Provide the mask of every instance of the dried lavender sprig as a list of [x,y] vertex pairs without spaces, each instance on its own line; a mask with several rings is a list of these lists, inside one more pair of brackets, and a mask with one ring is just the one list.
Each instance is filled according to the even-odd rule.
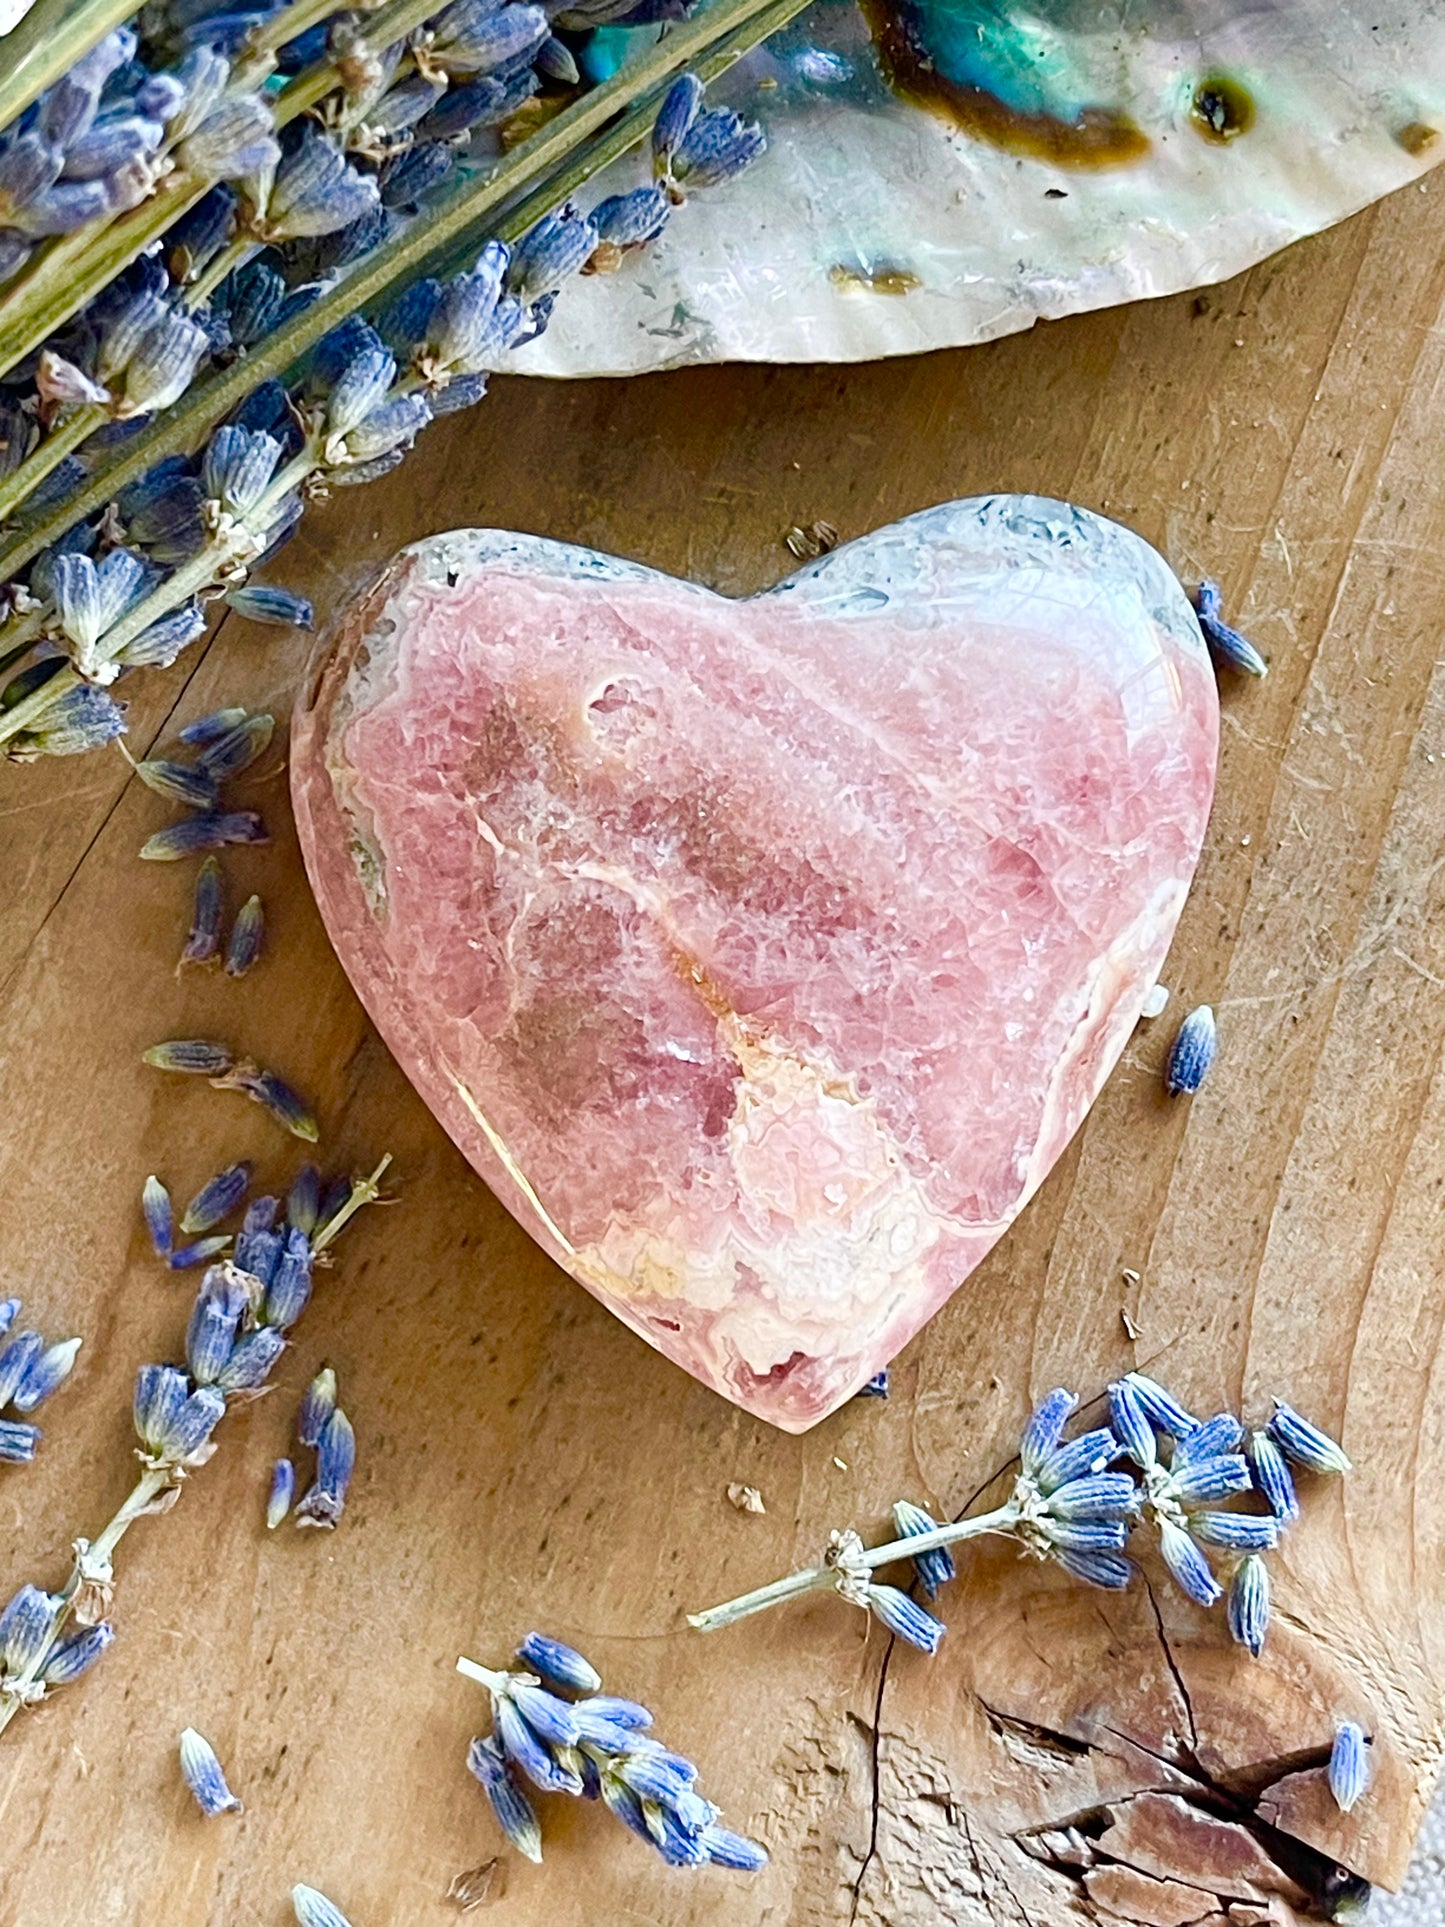
[[[92,514],[117,487],[141,474],[155,459],[156,446],[193,444],[234,408],[256,381],[296,361],[342,315],[368,303],[400,279],[432,244],[447,242],[560,162],[567,177],[551,198],[561,199],[573,179],[581,180],[647,135],[653,118],[648,107],[617,111],[655,85],[659,75],[693,61],[709,79],[800,10],[802,0],[730,0],[709,10],[705,19],[676,29],[659,49],[571,107],[434,215],[425,235],[404,235],[386,243],[345,283],[345,292],[323,300],[278,331],[246,369],[235,369],[212,379],[165,423],[164,434],[146,434],[96,464],[94,478],[77,490],[66,511],[69,517]],[[47,516],[0,552],[0,571],[14,568],[54,538],[61,524]],[[591,141],[580,162],[565,159]],[[536,215],[518,215],[518,233]]]
[[[144,1366],[137,1378],[134,1421],[144,1446],[142,1475],[110,1521],[94,1540],[77,1539],[75,1562],[60,1594],[40,1596],[55,1601],[46,1636],[22,1663],[8,1670],[0,1697],[0,1733],[20,1708],[44,1696],[44,1668],[59,1648],[72,1616],[83,1626],[100,1623],[108,1611],[113,1588],[113,1554],[130,1527],[140,1517],[170,1509],[186,1476],[205,1462],[215,1448],[210,1437],[228,1405],[224,1392],[203,1386],[191,1391],[188,1375],[174,1366]],[[378,1198],[380,1181],[392,1161],[388,1153],[367,1179],[352,1182],[347,1200],[321,1228],[313,1242],[313,1250],[331,1242],[355,1212]],[[4,1615],[0,1615],[0,1650],[5,1636]]]

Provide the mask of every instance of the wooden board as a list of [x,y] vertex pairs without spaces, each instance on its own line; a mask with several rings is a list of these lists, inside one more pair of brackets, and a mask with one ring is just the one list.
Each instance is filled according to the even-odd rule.
[[[453,525],[494,522],[584,541],[737,592],[785,574],[784,530],[820,516],[849,536],[944,497],[994,488],[1062,493],[1132,523],[1189,578],[1208,570],[1274,666],[1264,685],[1228,684],[1221,781],[1208,848],[1166,975],[1180,1010],[1212,999],[1224,1039],[1214,1076],[1193,1104],[1168,1105],[1158,1083],[1170,1022],[1140,1031],[1072,1150],[987,1265],[898,1361],[889,1402],[858,1402],[803,1439],[773,1434],[665,1365],[539,1255],[464,1167],[378,1044],[323,940],[291,839],[279,756],[249,785],[276,839],[227,863],[233,890],[265,894],[272,954],[245,985],[175,973],[191,870],[135,860],[168,811],[110,755],[2,774],[3,995],[0,1289],[22,1291],[47,1330],[85,1336],[80,1372],[48,1410],[42,1458],[0,1478],[0,1586],[62,1578],[72,1536],[98,1529],[130,1481],[129,1389],[138,1363],[177,1355],[190,1291],[147,1253],[136,1199],[151,1170],[184,1196],[238,1154],[280,1185],[296,1161],[273,1125],[239,1100],[142,1070],[140,1050],[163,1035],[225,1033],[315,1095],[329,1159],[360,1165],[393,1151],[397,1201],[349,1236],[267,1398],[227,1420],[221,1450],[167,1518],[142,1522],[121,1549],[117,1646],[87,1683],[12,1728],[0,1745],[0,1927],[153,1920],[185,1927],[280,1927],[295,1879],[326,1889],[360,1927],[455,1919],[447,1885],[500,1847],[462,1758],[485,1708],[452,1666],[461,1651],[495,1664],[533,1623],[574,1639],[703,1766],[703,1786],[774,1851],[762,1878],[669,1874],[595,1808],[546,1802],[547,1865],[499,1867],[486,1907],[506,1927],[666,1922],[670,1925],[1218,1919],[1274,1878],[1278,1921],[1338,1862],[1386,1885],[1401,1877],[1439,1756],[1445,1695],[1445,1426],[1441,1426],[1441,1187],[1445,1166],[1445,566],[1445,279],[1439,183],[1428,182],[1218,291],[1058,324],[988,348],[856,369],[722,369],[576,388],[504,383],[480,412],[438,425],[399,475],[319,510],[276,572],[331,607],[401,542]],[[1159,1581],[1116,1600],[996,1549],[969,1557],[937,1660],[895,1649],[838,1600],[819,1600],[703,1639],[681,1615],[812,1559],[832,1525],[875,1531],[895,1496],[955,1513],[1005,1472],[1031,1399],[1061,1380],[1090,1394],[1136,1363],[1204,1409],[1285,1394],[1341,1433],[1359,1468],[1347,1487],[1318,1487],[1278,1563],[1278,1626],[1259,1666]],[[288,1441],[297,1392],[322,1358],[334,1362],[361,1441],[355,1503],[335,1536],[261,1529],[267,1466]],[[231,618],[175,672],[137,682],[130,743],[137,752],[219,700],[287,707],[306,653],[302,640]],[[187,1722],[212,1736],[247,1803],[244,1817],[200,1821],[179,1785],[173,1746]],[[1348,1821],[1322,1798],[1318,1764],[1338,1713],[1375,1732],[1376,1789]],[[1299,1841],[1230,1823],[1290,1764],[1262,1810]],[[1088,1867],[1054,1828],[1085,1815],[1097,1843]],[[728,1481],[760,1487],[766,1516],[734,1511]]]

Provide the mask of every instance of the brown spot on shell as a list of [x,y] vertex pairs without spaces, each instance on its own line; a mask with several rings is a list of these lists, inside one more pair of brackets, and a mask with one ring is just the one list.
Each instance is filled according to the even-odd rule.
[[1217,144],[1226,144],[1249,131],[1254,125],[1256,112],[1252,98],[1244,87],[1227,76],[1211,75],[1200,82],[1195,91],[1191,105],[1190,117],[1195,130],[1205,139]]
[[1418,120],[1412,120],[1396,130],[1393,137],[1399,147],[1413,157],[1422,155],[1434,146],[1439,137],[1439,130],[1428,124]]

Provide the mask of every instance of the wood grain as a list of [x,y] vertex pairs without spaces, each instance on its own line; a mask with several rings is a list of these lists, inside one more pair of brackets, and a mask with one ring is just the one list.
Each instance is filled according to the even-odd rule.
[[[771,1433],[666,1366],[546,1262],[472,1177],[375,1040],[326,945],[299,868],[276,753],[247,784],[276,840],[227,861],[233,896],[263,892],[272,953],[246,984],[175,975],[191,869],[135,861],[167,811],[111,756],[2,774],[0,1290],[22,1292],[45,1329],[83,1334],[82,1369],[48,1411],[41,1459],[0,1479],[0,1587],[62,1578],[72,1536],[97,1529],[129,1483],[129,1385],[139,1362],[177,1355],[189,1292],[151,1259],[138,1229],[138,1187],[155,1170],[182,1196],[239,1154],[281,1185],[296,1161],[272,1125],[240,1100],[142,1070],[139,1052],[162,1035],[226,1034],[314,1095],[334,1165],[395,1153],[396,1201],[347,1236],[268,1398],[227,1420],[221,1450],[167,1519],[141,1522],[122,1550],[117,1644],[100,1671],[0,1741],[0,1927],[157,1920],[179,1927],[282,1927],[293,1880],[326,1889],[360,1927],[455,1920],[448,1884],[501,1849],[462,1756],[485,1710],[451,1668],[459,1651],[496,1663],[534,1622],[573,1638],[703,1766],[705,1788],[774,1851],[760,1879],[668,1874],[595,1809],[548,1802],[546,1866],[499,1866],[480,1909],[506,1927],[1112,1922],[1281,1922],[1329,1909],[1354,1875],[1398,1881],[1435,1774],[1445,1720],[1445,1429],[1440,1387],[1445,1146],[1445,498],[1440,187],[1430,181],[1219,290],[1053,325],[991,347],[855,369],[713,369],[620,384],[501,384],[482,411],[438,425],[399,475],[319,510],[276,572],[330,609],[401,543],[449,526],[496,523],[586,542],[740,593],[786,573],[785,529],[821,516],[848,536],[952,494],[1036,488],[1118,515],[1160,545],[1187,580],[1207,569],[1274,666],[1264,685],[1227,685],[1223,764],[1209,846],[1166,974],[1179,1010],[1209,998],[1222,1021],[1221,1060],[1193,1106],[1167,1105],[1157,1077],[1172,1020],[1141,1029],[1077,1141],[1011,1235],[898,1362],[888,1403],[858,1402],[803,1439]],[[969,1556],[937,1660],[894,1649],[838,1601],[816,1600],[703,1640],[680,1615],[812,1559],[830,1525],[875,1529],[895,1496],[956,1512],[1001,1478],[1031,1399],[1061,1379],[1089,1395],[1136,1363],[1203,1408],[1285,1394],[1340,1431],[1359,1469],[1346,1487],[1317,1487],[1277,1563],[1278,1625],[1258,1666],[1160,1581],[1113,1599],[993,1548]],[[268,1462],[287,1445],[297,1392],[323,1357],[334,1362],[361,1440],[355,1504],[335,1536],[262,1531]],[[289,708],[306,646],[231,615],[177,671],[136,684],[133,750],[222,699]],[[243,1817],[201,1822],[180,1788],[173,1745],[188,1722],[213,1738],[247,1804]],[[1374,1733],[1375,1789],[1348,1820],[1323,1797],[1319,1761],[1341,1714]],[[764,1517],[728,1504],[731,1481],[763,1491]]]

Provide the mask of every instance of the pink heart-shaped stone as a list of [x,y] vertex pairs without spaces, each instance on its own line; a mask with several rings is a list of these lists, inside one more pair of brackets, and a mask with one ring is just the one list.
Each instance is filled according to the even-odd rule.
[[1211,799],[1217,737],[1215,682],[1191,608],[1165,562],[1136,535],[1079,509],[1038,498],[993,497],[948,504],[858,540],[745,603],[578,548],[491,530],[440,535],[406,550],[343,622],[293,735],[293,792],[310,877],[334,944],[379,1029],[441,1122],[500,1198],[550,1254],[650,1343],[740,1406],[792,1432],[812,1426],[884,1365],[982,1260],[1048,1172],[1110,1072],[1163,962],[1198,855]]

